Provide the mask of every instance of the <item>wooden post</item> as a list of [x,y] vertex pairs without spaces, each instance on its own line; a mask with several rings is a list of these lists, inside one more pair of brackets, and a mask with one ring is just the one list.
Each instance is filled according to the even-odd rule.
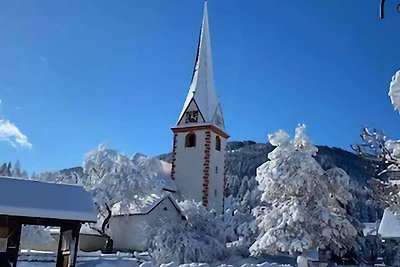
[[65,257],[66,255],[64,253],[65,238],[65,234],[66,230],[67,230],[65,226],[61,226],[60,229],[59,237],[59,241],[57,253],[56,267],[65,267],[68,265],[65,265]]
[[17,265],[19,251],[20,241],[21,236],[22,224],[18,223],[13,227],[12,231],[14,231],[12,233],[8,239],[8,243],[7,254],[9,254],[9,257],[13,266],[14,267],[18,266]]
[[17,265],[19,250],[21,233],[22,225],[20,221],[16,219],[7,218],[1,223],[3,232],[2,233],[3,238],[7,238],[7,244],[5,252],[1,252],[1,265],[10,266],[16,267]]
[[80,223],[76,221],[76,223],[61,226],[60,231],[60,236],[57,257],[56,267],[76,267],[76,259],[78,248],[79,237]]
[[73,242],[72,255],[71,253],[72,260],[71,258],[71,263],[70,267],[75,267],[76,265],[78,248],[79,246],[79,234],[81,225],[80,223],[76,223],[76,225],[74,225],[72,232],[72,237],[74,242]]

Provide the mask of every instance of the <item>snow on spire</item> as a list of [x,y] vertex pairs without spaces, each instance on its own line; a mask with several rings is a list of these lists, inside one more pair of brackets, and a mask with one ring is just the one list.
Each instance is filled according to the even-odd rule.
[[201,116],[205,123],[211,123],[224,130],[224,125],[220,105],[215,88],[213,71],[212,60],[211,45],[209,27],[207,5],[207,1],[204,2],[204,11],[198,47],[196,59],[191,84],[183,107],[178,122],[178,126],[183,120],[182,119],[194,99]]

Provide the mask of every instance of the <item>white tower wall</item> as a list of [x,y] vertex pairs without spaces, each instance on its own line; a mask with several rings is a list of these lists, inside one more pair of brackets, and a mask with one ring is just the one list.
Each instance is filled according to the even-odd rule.
[[[175,133],[175,142],[173,154],[173,167],[172,176],[176,183],[179,192],[187,199],[193,199],[197,202],[203,203],[207,208],[215,210],[217,214],[223,213],[223,206],[225,179],[225,157],[226,139],[209,129],[198,130],[193,129],[183,132]],[[186,136],[190,133],[196,133],[196,147],[185,147]],[[219,136],[221,142],[221,146],[219,152],[216,148],[216,137]]]
[[221,144],[221,151],[216,150],[216,136],[218,135],[212,132],[211,145],[210,170],[209,185],[208,200],[208,209],[215,209],[217,213],[223,213],[223,206],[225,183],[225,159],[226,143],[226,139],[220,136]]
[[[196,131],[196,147],[185,147],[185,143],[186,135],[190,132],[177,133],[176,151],[174,151],[175,157],[173,164],[175,174],[173,175],[179,192],[187,199],[194,199],[198,202],[202,202],[203,174],[204,172],[203,159],[205,155],[205,130],[200,131]],[[201,162],[199,163],[200,158]]]

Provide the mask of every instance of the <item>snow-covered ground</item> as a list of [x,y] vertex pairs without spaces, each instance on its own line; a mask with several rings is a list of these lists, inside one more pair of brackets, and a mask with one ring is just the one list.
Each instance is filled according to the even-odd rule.
[[[77,267],[155,267],[157,266],[150,262],[145,262],[140,264],[136,262],[132,261],[122,260],[104,260],[100,259],[98,260],[94,260],[82,263],[78,263]],[[54,267],[55,263],[53,262],[49,263],[37,262],[19,262],[17,266],[20,267]],[[211,265],[203,263],[197,263],[178,265],[174,263],[168,264],[162,264],[161,267],[207,267]],[[286,265],[270,264],[266,262],[260,264],[248,263],[242,264],[241,267],[273,267],[284,266]],[[221,264],[217,266],[225,267],[229,267],[234,265]]]
[[[90,253],[79,252],[77,267],[154,267],[158,266],[151,262],[136,258],[131,254],[124,253],[110,254],[105,255],[98,252]],[[225,264],[221,263],[210,264],[200,263],[185,264],[181,265],[175,263],[163,264],[160,267],[205,267],[212,266],[229,267],[233,266],[244,267],[290,267],[291,265],[263,262],[252,258],[246,259],[240,258],[236,258]],[[42,252],[36,251],[22,251],[19,257],[18,267],[54,267],[56,257],[55,253]]]
[[[141,266],[137,263],[127,261],[119,260],[113,260],[115,261],[109,260],[95,260],[83,263],[78,263],[77,267],[138,267]],[[20,267],[54,267],[56,263],[52,262],[50,263],[36,262],[19,262],[17,266]]]

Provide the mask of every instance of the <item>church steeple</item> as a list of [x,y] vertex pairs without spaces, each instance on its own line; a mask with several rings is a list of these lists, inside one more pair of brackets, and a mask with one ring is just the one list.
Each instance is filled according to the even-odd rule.
[[212,124],[224,131],[224,124],[219,100],[216,94],[213,71],[212,57],[210,37],[207,4],[205,0],[203,17],[198,46],[191,84],[183,107],[179,117],[177,125],[183,125],[189,122]]
[[217,97],[214,82],[209,28],[207,8],[207,2],[205,2],[203,17],[195,64],[191,84],[183,108],[181,112],[176,126],[172,128],[174,134],[173,145],[171,177],[175,180],[178,191],[185,199],[193,199],[197,202],[200,202],[209,209],[213,209],[219,214],[223,213],[224,209],[224,190],[226,181],[225,176],[225,152],[228,135],[225,131],[223,119],[219,101]]

